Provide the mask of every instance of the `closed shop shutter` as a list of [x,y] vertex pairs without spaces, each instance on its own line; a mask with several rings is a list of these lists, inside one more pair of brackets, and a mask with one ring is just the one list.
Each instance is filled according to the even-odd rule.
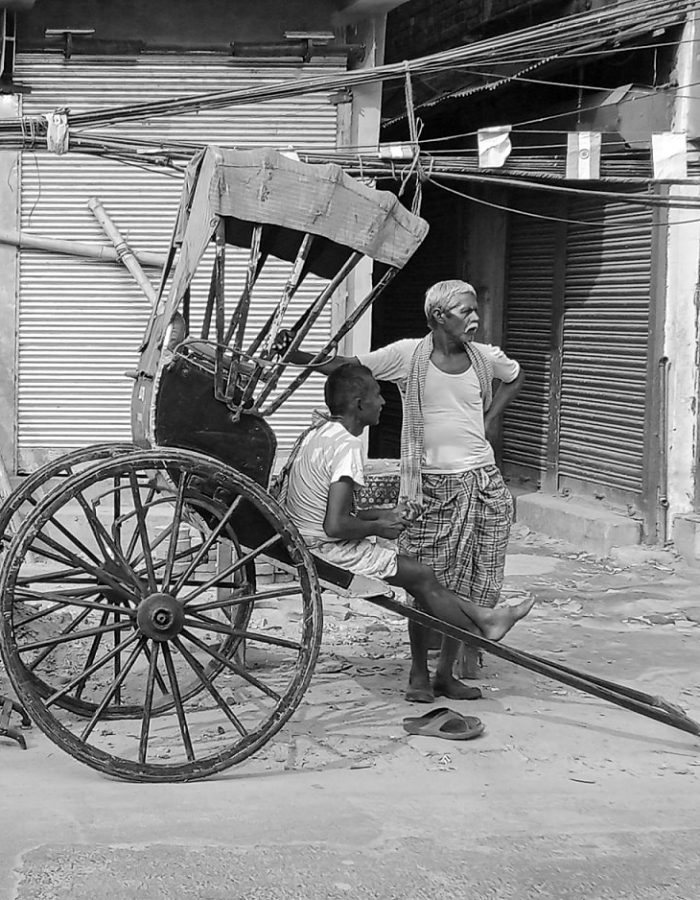
[[652,247],[652,211],[627,203],[604,203],[579,200],[570,205],[567,243],[559,455],[558,466],[560,487],[567,486],[567,478],[574,484],[603,485],[636,495],[642,492]]
[[[400,339],[422,337],[427,333],[424,305],[426,289],[438,281],[462,277],[461,270],[463,259],[459,249],[466,243],[460,225],[460,206],[463,202],[439,188],[426,184],[423,191],[420,215],[429,222],[430,229],[423,244],[382,295],[374,306],[372,330],[372,350]],[[400,454],[400,442],[402,419],[402,403],[396,386],[382,383],[382,392],[386,402],[379,425],[370,430],[370,456],[383,458],[398,458]]]
[[[527,215],[512,215],[510,221],[507,255],[508,273],[505,333],[505,352],[520,363],[527,379],[519,395],[505,412],[503,422],[503,464],[505,472],[537,478],[546,468],[547,437],[549,426],[549,401],[551,358],[552,304],[556,222]],[[535,215],[551,215],[551,203],[543,197],[522,205],[522,209]]]
[[[21,472],[69,449],[94,442],[129,439],[131,382],[123,373],[135,366],[149,308],[140,290],[121,266],[25,250],[20,255],[18,386],[18,467]],[[76,153],[58,156],[37,150],[22,152],[22,228],[28,232],[71,240],[105,243],[104,235],[85,205],[90,197],[97,195],[134,249],[166,254],[181,187],[181,175],[173,170],[155,170]],[[66,106],[76,111],[275,83],[302,75],[337,74],[339,66],[245,67],[221,56],[148,56],[126,59],[75,57],[68,61],[55,55],[27,54],[17,57],[16,79],[32,88],[23,98],[23,113],[35,114]],[[336,148],[336,108],[325,93],[99,128],[99,132],[138,140],[328,150]],[[322,379],[311,379],[272,420],[283,453],[308,421],[310,409],[321,401]],[[255,329],[267,318],[287,276],[287,264],[267,263],[267,280],[254,294],[250,328]],[[245,255],[237,251],[227,269],[227,289],[236,297],[244,274]],[[295,318],[318,291],[318,281],[302,287],[289,310],[289,321]],[[330,333],[330,312],[318,322],[308,348],[320,346]],[[205,259],[193,289],[193,299],[206,297],[210,268]]]

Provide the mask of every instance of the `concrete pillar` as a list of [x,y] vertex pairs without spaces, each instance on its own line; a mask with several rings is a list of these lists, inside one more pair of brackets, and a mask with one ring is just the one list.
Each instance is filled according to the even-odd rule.
[[[380,133],[382,83],[378,82],[352,88],[351,122],[347,130],[349,147],[368,150],[377,149]],[[355,68],[365,69],[383,64],[384,53],[386,14],[370,17],[357,24],[354,41],[366,45],[365,59]],[[348,279],[347,313],[351,313],[372,288],[372,260],[363,259]],[[344,355],[355,355],[370,350],[371,330],[371,310],[355,326],[347,337],[341,350]]]
[[[667,416],[668,440],[668,496],[670,521],[676,516],[693,510],[695,493],[696,465],[698,383],[698,355],[699,343],[697,294],[700,259],[700,223],[692,210],[670,209],[668,231],[664,355],[669,359],[668,376]],[[700,190],[697,186],[684,185],[671,187],[670,197],[687,197],[700,198]]]
[[[468,265],[463,269],[461,276],[475,287],[479,304],[482,340],[499,346],[503,346],[505,298],[507,263],[506,256],[507,214],[504,210],[472,203],[467,210],[466,220]],[[501,191],[492,191],[488,196],[501,204],[507,204],[507,195]]]
[[[667,426],[668,430],[667,459],[668,483],[667,487],[669,527],[680,552],[694,546],[693,541],[684,540],[684,518],[695,513],[698,484],[698,416],[700,341],[699,315],[700,224],[692,210],[678,210],[670,209],[667,245],[667,262],[664,352],[669,361]],[[700,75],[700,57],[696,43],[699,32],[698,15],[690,15],[685,25],[678,51],[676,74],[679,90],[674,110],[672,130],[693,136],[700,112],[700,103],[686,87],[697,82]],[[670,187],[670,196],[700,198],[700,188],[689,184]]]
[[[16,471],[16,444],[17,400],[16,393],[17,371],[17,342],[18,250],[12,246],[0,245],[0,344],[0,454],[7,470],[13,475]],[[3,149],[0,153],[0,230],[19,231],[19,187],[20,183],[19,170],[20,152]],[[0,95],[0,118],[17,118],[19,104],[17,95]]]

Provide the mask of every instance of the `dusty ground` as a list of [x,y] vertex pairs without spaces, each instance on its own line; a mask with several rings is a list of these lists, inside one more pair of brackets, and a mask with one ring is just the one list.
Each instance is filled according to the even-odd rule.
[[[282,732],[255,759],[206,782],[188,785],[131,785],[108,780],[59,751],[35,729],[28,733],[28,752],[0,738],[0,899],[67,900],[178,898],[269,900],[276,898],[469,898],[475,900],[619,900],[696,900],[700,895],[700,762],[698,739],[489,657],[482,672],[483,700],[448,705],[484,719],[486,733],[467,744],[405,734],[401,718],[425,711],[402,701],[409,657],[404,623],[368,605],[327,597],[324,649],[305,702]],[[684,568],[671,555],[634,549],[602,562],[531,534],[517,528],[509,556],[506,595],[532,592],[539,600],[531,616],[512,634],[511,644],[668,698],[700,720],[700,572]]]

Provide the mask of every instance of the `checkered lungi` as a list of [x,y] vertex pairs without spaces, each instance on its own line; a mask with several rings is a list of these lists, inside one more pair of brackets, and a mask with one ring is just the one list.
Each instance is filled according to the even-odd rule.
[[439,581],[457,594],[482,606],[492,607],[497,603],[503,581],[506,553],[514,507],[512,498],[497,467],[491,465],[469,472],[454,474],[422,474],[424,514],[399,536],[399,553],[412,556],[433,569]]

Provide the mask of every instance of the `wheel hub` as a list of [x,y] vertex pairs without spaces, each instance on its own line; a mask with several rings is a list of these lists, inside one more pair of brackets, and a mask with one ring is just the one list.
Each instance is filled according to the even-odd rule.
[[173,596],[163,593],[154,593],[144,599],[139,605],[137,611],[137,623],[140,630],[145,636],[157,641],[169,641],[180,633],[184,625],[185,614],[183,606]]

